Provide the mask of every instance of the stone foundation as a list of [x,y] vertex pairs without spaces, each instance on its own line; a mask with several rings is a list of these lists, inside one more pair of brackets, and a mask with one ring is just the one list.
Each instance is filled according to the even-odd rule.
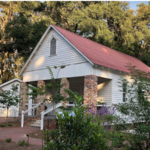
[[98,77],[94,75],[88,75],[84,77],[84,104],[91,108],[92,106],[92,104],[95,108],[96,110],[97,106],[97,89],[98,81]]

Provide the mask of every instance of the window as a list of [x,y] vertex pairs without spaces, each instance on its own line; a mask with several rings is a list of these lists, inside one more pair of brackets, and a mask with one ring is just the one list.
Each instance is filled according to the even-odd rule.
[[56,40],[57,39],[53,38],[52,39],[50,42],[50,55],[56,55]]
[[126,96],[127,88],[127,84],[125,83],[124,82],[122,87],[123,89],[123,102],[126,102]]

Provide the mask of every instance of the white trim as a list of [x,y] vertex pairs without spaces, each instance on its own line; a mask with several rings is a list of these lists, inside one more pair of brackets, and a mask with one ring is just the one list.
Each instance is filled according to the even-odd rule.
[[17,78],[15,78],[11,80],[4,83],[0,85],[0,87],[2,87],[15,81],[23,82],[23,81]]
[[31,59],[34,55],[36,51],[41,44],[44,39],[51,28],[52,28],[60,35],[73,47],[87,60],[93,65],[95,64],[91,63],[93,62],[89,60],[84,54],[79,51],[81,50],[79,50],[67,39],[58,31],[56,31],[58,30],[54,28],[56,27],[54,27],[51,25],[50,25],[45,32],[36,46],[33,51],[24,65],[19,74],[20,77],[27,66]]

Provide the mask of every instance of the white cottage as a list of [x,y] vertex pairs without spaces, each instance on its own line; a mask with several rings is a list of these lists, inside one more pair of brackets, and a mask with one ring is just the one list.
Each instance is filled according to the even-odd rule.
[[[16,93],[16,94],[20,94],[20,82],[21,82],[23,81],[17,78],[16,78],[14,79],[13,79],[0,85],[0,89],[7,91],[7,90],[11,91],[12,85],[18,85],[18,89]],[[8,111],[8,117],[18,117],[19,111],[19,103],[18,106],[11,106]],[[7,109],[6,108],[2,108],[2,104],[0,104],[0,117],[7,117]]]
[[[25,110],[29,109],[23,105],[28,101],[28,97],[24,93],[28,91],[27,86],[29,84],[45,85],[44,84],[50,81],[50,76],[48,71],[47,66],[51,67],[56,79],[58,78],[62,78],[64,83],[65,83],[66,87],[83,95],[85,104],[89,103],[93,103],[97,106],[97,102],[102,102],[108,105],[123,102],[124,96],[121,90],[118,82],[121,76],[123,76],[130,80],[126,66],[127,63],[134,65],[139,69],[147,72],[150,71],[149,67],[139,60],[135,58],[100,44],[87,39],[83,37],[73,33],[54,25],[50,25],[45,32],[37,45],[25,64],[20,73],[21,76],[23,76],[23,82],[21,83],[21,87],[22,95],[24,102],[22,105],[22,109]],[[44,105],[37,110],[36,115],[38,116],[46,107]],[[42,101],[43,97],[38,95],[36,103]],[[60,69],[62,65],[66,67],[64,69]],[[57,69],[54,69],[54,65],[58,67]]]

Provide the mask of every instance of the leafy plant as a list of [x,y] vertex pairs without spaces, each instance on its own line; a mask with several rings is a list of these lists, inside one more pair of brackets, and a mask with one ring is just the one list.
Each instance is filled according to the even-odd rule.
[[26,145],[26,144],[25,140],[22,140],[18,142],[18,146],[22,146]]
[[30,145],[29,142],[25,142],[25,146],[29,146]]
[[12,127],[13,125],[14,124],[9,124],[6,126],[8,126]]
[[6,142],[10,143],[12,139],[11,138],[7,138],[6,141]]
[[80,149],[87,150],[91,149],[100,150],[104,150],[108,149],[107,142],[106,140],[101,133],[103,129],[101,125],[101,121],[94,123],[93,116],[85,112],[87,108],[83,106],[82,107],[83,98],[74,94],[74,96],[72,95],[76,101],[75,106],[74,108],[73,106],[73,111],[75,115],[70,115],[72,114],[68,111],[63,111],[62,115],[57,113],[58,119],[58,129],[52,130],[51,131],[47,130],[45,132],[45,145],[44,150],[50,150],[48,149],[55,150],[59,150],[63,149],[68,150],[76,150]]
[[[62,82],[61,84],[61,79],[55,79],[54,75],[50,67],[48,65],[47,68],[49,71],[49,73],[51,77],[51,81],[50,83],[46,83],[46,85],[44,86],[40,85],[42,86],[37,87],[27,86],[33,91],[30,93],[25,93],[28,95],[33,99],[36,99],[34,98],[38,95],[42,95],[47,94],[46,90],[51,91],[51,96],[48,98],[43,99],[43,102],[47,102],[45,101],[52,102],[53,104],[53,114],[55,111],[55,104],[60,103],[58,102],[63,101],[65,100],[61,93],[60,94],[60,89],[62,88],[64,84]],[[66,66],[62,66],[59,68],[57,69],[63,69]],[[59,70],[58,70],[57,77],[58,77]],[[56,66],[55,66],[54,67],[56,70],[57,68]]]
[[7,109],[7,121],[8,119],[8,111],[11,106],[17,106],[18,104],[21,100],[21,98],[19,94],[16,94],[18,88],[18,84],[16,85],[12,85],[11,90],[5,91],[7,90],[0,90],[0,103],[2,104],[1,108],[2,107]]
[[128,131],[132,131],[131,132],[127,138],[130,144],[130,147],[128,144],[127,148],[139,150],[148,150],[150,147],[150,103],[149,99],[150,93],[149,91],[150,87],[150,74],[136,69],[136,67],[130,64],[129,63],[128,68],[130,72],[132,83],[129,83],[125,78],[121,78],[121,85],[126,85],[126,102],[116,105],[118,113],[118,120],[119,126],[117,123],[116,127],[120,127],[117,129],[124,130],[128,133]]
[[2,127],[6,127],[6,125],[2,124],[0,126]]

